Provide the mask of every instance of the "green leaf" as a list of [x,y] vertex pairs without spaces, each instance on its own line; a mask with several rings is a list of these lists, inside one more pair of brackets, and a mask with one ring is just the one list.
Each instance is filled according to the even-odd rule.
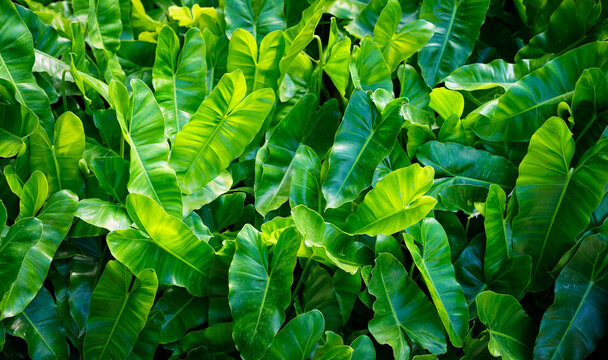
[[464,90],[469,91],[491,89],[496,87],[500,87],[507,90],[520,79],[545,64],[542,62],[538,62],[527,60],[523,60],[514,64],[505,61],[501,59],[496,59],[487,64],[478,63],[461,66],[449,75],[445,80],[445,86],[452,90]]
[[116,230],[129,229],[132,223],[124,206],[103,200],[92,198],[94,199],[84,199],[79,202],[75,215],[87,223],[92,225],[112,231]]
[[184,216],[191,213],[194,210],[198,210],[203,206],[210,203],[229,190],[233,184],[233,179],[229,171],[222,171],[217,177],[207,184],[201,189],[191,194],[182,194],[183,210]]
[[344,28],[350,33],[356,37],[363,38],[367,35],[372,35],[376,24],[382,11],[387,4],[387,0],[370,0],[367,4],[356,17],[354,21],[351,22]]
[[277,82],[280,76],[279,63],[285,51],[285,40],[281,31],[274,31],[265,36],[260,45],[259,50],[256,41],[248,31],[242,29],[238,29],[232,34],[229,46],[227,64],[227,69],[230,73],[239,69],[243,72],[247,85],[247,94],[265,88],[271,88],[276,91],[277,89]]
[[509,295],[499,294],[490,291],[486,291],[478,295],[476,299],[477,309],[479,320],[487,326],[490,336],[488,347],[491,354],[496,357],[500,356],[506,360],[520,360],[532,359],[533,340],[536,333],[536,327],[532,321],[526,314],[515,298]]
[[[391,72],[385,60],[379,47],[374,43],[370,37],[366,37],[361,41],[360,46],[353,49],[352,58],[349,67],[354,88],[360,87],[365,91],[369,90],[374,91],[378,89],[383,89],[392,92],[393,88],[391,77]],[[353,99],[354,95],[351,95],[351,100]]]
[[322,190],[327,202],[327,208],[337,208],[345,203],[353,200],[366,188],[371,184],[375,168],[390,153],[402,124],[398,109],[398,104],[401,100],[396,100],[382,112],[378,111],[370,97],[370,93],[359,90],[355,90],[346,109],[343,120],[338,129],[333,147],[329,157],[329,169]]
[[298,205],[303,205],[321,214],[325,208],[326,202],[322,192],[321,171],[321,163],[315,151],[303,144],[295,154],[293,161],[293,174],[290,187],[290,193],[289,198],[291,207],[294,208]]
[[238,28],[243,29],[251,33],[258,42],[262,41],[263,37],[275,30],[283,30],[285,27],[285,16],[283,12],[283,0],[274,0],[258,3],[251,0],[238,0],[225,3],[224,9],[226,24],[226,33],[229,38]]
[[152,310],[149,315],[145,326],[139,334],[137,341],[127,359],[130,360],[151,360],[153,359],[158,346],[163,318],[163,313],[160,311],[156,311]]
[[362,335],[353,340],[350,346],[353,347],[352,360],[376,360],[376,354],[374,346],[370,338],[366,335]]
[[317,104],[317,97],[313,94],[308,94],[297,102],[281,122],[276,126],[267,142],[258,152],[256,159],[255,205],[258,212],[263,215],[279,207],[289,199],[289,193],[295,167],[295,161],[297,152],[307,144],[309,138],[317,136],[317,128],[321,119],[315,116],[315,111]]
[[186,224],[164,211],[155,201],[143,195],[131,194],[127,198],[127,211],[139,230],[131,229],[114,231],[107,236],[108,246],[113,256],[128,267],[133,273],[138,273],[150,267],[155,270],[160,284],[185,287],[192,295],[201,296],[206,295],[206,285],[214,252],[210,245],[198,239]]
[[431,167],[422,168],[417,163],[410,166],[393,171],[380,180],[376,185],[365,197],[353,214],[347,218],[345,230],[352,234],[366,234],[372,236],[379,234],[390,235],[409,227],[424,218],[436,204],[436,200],[429,196],[423,196],[431,188],[434,172]]
[[207,320],[208,304],[209,302],[207,298],[203,298],[195,297],[187,293],[184,289],[176,288],[168,288],[158,300],[154,306],[154,310],[160,310],[164,315],[164,320],[160,320],[162,325],[159,341],[162,344],[170,343],[180,339],[191,329],[203,324]]
[[305,288],[302,300],[303,305],[302,312],[311,311],[315,309],[320,311],[323,315],[325,323],[325,329],[338,332],[342,329],[342,315],[340,304],[338,300],[337,293],[331,277],[326,270],[319,266],[315,266],[306,279],[305,283]]
[[298,230],[302,235],[305,244],[312,248],[314,256],[319,260],[337,266],[341,269],[351,274],[355,274],[360,267],[371,263],[373,252],[362,243],[353,240],[352,236],[344,232],[334,225],[326,222],[320,214],[310,209],[303,205],[299,205],[292,209],[293,218]]
[[433,87],[440,82],[453,71],[465,63],[472,52],[474,44],[479,36],[481,26],[484,22],[486,13],[490,5],[490,0],[424,0],[420,12],[420,18],[428,21],[435,26],[435,31],[433,36],[419,52],[418,62],[422,70],[422,75],[428,85]]
[[156,55],[152,75],[152,80],[155,91],[154,95],[163,113],[165,120],[165,131],[170,140],[174,140],[175,136],[184,126],[205,98],[207,86],[206,81],[207,66],[206,61],[206,48],[201,32],[197,29],[191,29],[186,33],[183,46],[180,52],[179,40],[172,28],[164,25],[159,34],[159,42],[156,49]]
[[198,190],[209,182],[226,169],[232,160],[241,154],[248,144],[254,138],[272,107],[274,102],[274,92],[270,89],[264,89],[256,91],[245,97],[247,89],[243,73],[238,70],[229,74],[225,75],[209,96],[201,105],[190,121],[177,136],[171,152],[170,165],[175,169],[182,191],[190,194]]
[[532,135],[543,123],[550,116],[554,114],[557,104],[563,101],[569,101],[574,94],[575,84],[586,68],[598,67],[604,71],[608,70],[608,64],[606,60],[608,52],[608,45],[603,42],[595,42],[574,49],[555,59],[521,79],[511,86],[507,92],[495,101],[484,105],[483,113],[471,119],[472,127],[476,135],[485,140],[519,142],[529,141]]
[[229,270],[229,301],[234,324],[233,337],[237,348],[244,359],[260,359],[271,344],[272,340],[282,325],[285,318],[284,312],[290,301],[293,272],[296,262],[296,254],[300,244],[300,237],[294,228],[288,228],[282,232],[270,258],[267,248],[258,232],[248,223],[239,234],[236,241],[236,251]]
[[461,287],[456,280],[454,270],[451,261],[451,254],[447,235],[441,225],[434,218],[428,218],[409,228],[404,236],[405,243],[425,283],[452,344],[457,347],[463,346],[468,329],[468,310],[466,301]]
[[511,258],[513,251],[511,241],[512,233],[510,224],[505,220],[504,215],[506,204],[506,196],[504,191],[497,184],[491,184],[489,190],[485,205],[485,215],[484,225],[486,237],[486,243],[484,259],[484,274],[487,279],[491,279],[496,276],[501,266],[501,260]]
[[560,119],[555,117],[548,120],[532,137],[527,154],[521,163],[515,191],[519,205],[519,212],[513,220],[513,245],[516,253],[531,255],[533,265],[531,290],[536,291],[546,289],[551,283],[549,273],[566,251],[575,244],[577,235],[589,224],[590,214],[599,204],[603,195],[603,191],[608,181],[608,138],[604,137],[591,149],[585,153],[574,169],[571,163],[574,152],[574,141],[566,124]]
[[42,172],[38,171],[34,171],[26,183],[24,184],[20,203],[20,213],[16,220],[28,217],[34,217],[42,207],[46,201],[48,194],[48,184],[46,178]]
[[62,189],[68,189],[80,196],[84,195],[84,182],[78,166],[78,162],[83,156],[85,145],[85,136],[82,122],[76,115],[71,112],[66,112],[60,116],[55,124],[54,135],[54,141],[51,141],[45,132],[40,128],[30,137],[30,166],[33,171],[40,170],[45,174],[48,181],[49,189],[49,193],[54,193]]
[[508,160],[485,151],[455,143],[443,143],[436,141],[430,141],[419,147],[416,156],[422,164],[433,167],[438,177],[430,191],[430,195],[436,197],[440,206],[452,211],[463,210],[468,213],[474,212],[474,202],[483,202],[487,195],[487,190],[491,184],[497,184],[506,189],[511,189],[516,179],[517,171],[514,165]]
[[12,282],[10,280],[5,283],[10,287],[3,297],[0,303],[1,317],[11,317],[21,312],[40,290],[47,275],[53,258],[59,246],[66,236],[71,227],[78,200],[74,194],[66,190],[62,190],[52,195],[36,218],[42,222],[42,233],[38,240],[33,244],[19,265],[20,267],[17,278]]
[[313,310],[297,316],[293,319],[282,329],[277,334],[274,338],[264,357],[265,360],[278,359],[304,359],[308,357],[323,334],[325,325],[323,315],[317,310]]
[[605,237],[594,235],[586,238],[570,261],[561,272],[555,283],[555,301],[546,311],[541,321],[539,333],[534,350],[534,357],[560,359],[564,358],[573,359],[583,359],[592,352],[606,334],[606,292],[608,288],[608,275],[607,270],[608,250]]
[[[32,111],[25,106],[20,104],[0,104],[0,157],[8,158],[17,155],[22,148],[24,139],[33,133],[38,124],[38,118]],[[4,85],[8,85],[3,79],[0,84]],[[14,89],[13,85],[9,85],[10,87]]]
[[48,97],[42,88],[37,83],[32,71],[35,60],[32,35],[20,17],[11,1],[3,0],[0,5],[0,79],[7,81],[14,87],[15,98],[19,103],[28,107],[39,117],[42,128],[51,136],[53,131],[54,118],[51,111]]
[[581,76],[576,83],[572,101],[572,115],[574,119],[574,126],[572,129],[576,146],[575,157],[580,158],[584,151],[592,147],[599,138],[608,124],[608,85],[606,72],[596,68],[592,68],[583,71]]
[[121,22],[121,12],[119,0],[89,0],[89,8],[87,20],[88,26],[87,32],[90,44],[96,48],[106,50],[111,53],[116,53],[120,45],[120,37],[122,32],[123,26]]
[[341,95],[344,96],[349,82],[349,66],[351,54],[351,40],[349,37],[341,35],[338,30],[335,18],[331,18],[330,38],[327,47],[323,68],[325,72],[330,78]]
[[123,265],[116,261],[109,261],[92,295],[89,315],[86,326],[87,330],[84,341],[84,355],[87,359],[126,358],[133,348],[140,332],[145,326],[148,315],[153,304],[158,285],[158,281],[153,270],[149,269],[143,270],[133,280],[133,274]]
[[413,21],[402,27],[399,26],[402,16],[401,6],[397,0],[389,0],[387,4],[380,14],[374,28],[373,38],[383,52],[383,56],[391,72],[395,71],[397,67],[402,61],[406,60],[419,50],[433,37],[434,25],[422,19]]
[[94,159],[90,168],[98,180],[101,187],[116,201],[124,205],[128,193],[127,186],[129,175],[129,162],[122,158],[115,156]]
[[454,115],[459,118],[462,116],[465,104],[463,96],[458,92],[449,90],[445,88],[434,88],[430,94],[430,98],[429,107],[435,111],[442,118],[446,121]]
[[148,196],[158,203],[170,214],[179,217],[182,213],[181,193],[176,178],[175,172],[168,166],[169,146],[165,138],[164,122],[162,113],[152,93],[145,83],[139,80],[132,80],[131,85],[133,92],[130,98],[125,86],[114,80],[110,85],[110,94],[124,138],[130,146],[130,177],[128,185],[129,192]]
[[69,349],[65,331],[60,319],[55,302],[49,292],[43,287],[33,300],[22,313],[5,321],[5,329],[8,334],[22,338],[27,342],[29,355],[34,359],[65,359],[69,358]]
[[407,272],[393,255],[382,253],[376,259],[376,264],[372,271],[372,277],[367,290],[376,297],[373,307],[374,317],[369,323],[368,328],[379,344],[387,344],[392,347],[395,359],[404,360],[409,358],[410,352],[409,340],[434,353],[446,353],[446,344],[441,323],[432,305],[413,280],[409,278]]

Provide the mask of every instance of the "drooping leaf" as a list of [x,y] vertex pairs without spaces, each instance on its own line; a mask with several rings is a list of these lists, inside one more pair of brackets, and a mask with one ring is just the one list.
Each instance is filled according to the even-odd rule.
[[139,332],[144,328],[149,313],[152,306],[158,285],[158,281],[153,270],[148,269],[141,271],[133,280],[133,275],[128,268],[116,261],[109,261],[95,289],[92,293],[90,311],[86,326],[87,330],[84,342],[84,357],[91,359],[118,358],[125,358],[131,351],[137,340]]
[[504,359],[532,359],[533,340],[536,332],[536,327],[523,310],[521,306],[513,296],[500,294],[489,291],[479,294],[476,298],[477,310],[480,321],[486,325],[490,334],[490,340],[488,346],[490,353],[495,356],[500,356]]
[[196,296],[204,296],[206,292],[206,285],[214,252],[210,245],[198,239],[185,223],[165,212],[157,203],[147,196],[138,194],[130,194],[127,198],[127,211],[139,230],[135,229],[118,230],[114,231],[107,236],[108,246],[113,256],[128,267],[133,273],[138,273],[148,268],[155,269],[160,284],[183,286],[192,294]]
[[376,258],[376,264],[372,272],[372,277],[368,288],[370,293],[376,297],[373,307],[374,317],[369,323],[368,327],[375,339],[381,344],[388,344],[392,347],[395,359],[405,360],[409,358],[410,350],[408,339],[434,353],[445,353],[446,345],[441,323],[431,303],[412,279],[408,277],[407,272],[395,257],[389,254],[383,253]]
[[445,80],[445,86],[452,90],[464,90],[468,91],[489,89],[497,87],[501,87],[507,90],[520,79],[545,63],[538,64],[537,62],[527,60],[523,60],[514,64],[505,61],[501,59],[497,59],[487,64],[480,63],[465,65],[457,69],[448,76]]
[[220,82],[202,104],[193,116],[191,120],[177,136],[171,152],[170,165],[175,169],[182,191],[190,194],[198,190],[226,169],[232,160],[241,154],[245,148],[257,133],[273,105],[274,101],[274,92],[270,89],[264,89],[256,91],[245,97],[247,90],[244,76],[241,71],[236,71],[224,76]]

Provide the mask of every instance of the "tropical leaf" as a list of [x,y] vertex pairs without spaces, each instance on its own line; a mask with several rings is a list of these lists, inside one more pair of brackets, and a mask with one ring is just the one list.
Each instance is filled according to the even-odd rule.
[[227,3],[224,9],[226,20],[226,31],[229,38],[238,28],[243,29],[251,33],[258,42],[262,41],[263,37],[275,30],[283,30],[285,27],[285,16],[283,12],[283,0],[273,0],[259,4],[255,3],[251,0],[238,0],[233,2]]
[[274,338],[270,347],[267,351],[263,359],[281,359],[306,358],[313,350],[316,343],[322,336],[324,329],[324,319],[322,314],[317,310],[312,310],[296,317],[292,320],[282,329],[277,334]]

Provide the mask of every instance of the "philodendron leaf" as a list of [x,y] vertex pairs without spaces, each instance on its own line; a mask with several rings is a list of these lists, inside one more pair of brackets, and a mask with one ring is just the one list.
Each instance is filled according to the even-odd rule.
[[16,220],[28,217],[34,217],[46,202],[48,194],[48,184],[45,176],[42,172],[37,170],[38,171],[33,172],[28,181],[24,184],[21,196],[19,215]]
[[161,326],[159,340],[161,344],[169,343],[180,339],[191,329],[204,323],[207,319],[209,304],[209,300],[205,298],[196,297],[189,294],[184,289],[178,288],[169,288],[164,293],[157,301],[153,309],[162,311],[164,317],[161,321]]
[[575,166],[571,163],[575,148],[571,132],[563,120],[553,117],[546,121],[543,125],[532,137],[527,154],[519,166],[519,174],[515,191],[520,210],[513,220],[513,247],[517,253],[531,255],[533,263],[531,289],[537,291],[545,289],[551,285],[549,272],[557,263],[562,255],[575,244],[577,235],[589,224],[591,212],[599,205],[605,187],[608,182],[608,138],[603,136],[594,147],[587,151]]
[[376,264],[372,271],[372,275],[368,290],[376,299],[373,306],[374,317],[369,323],[368,327],[375,339],[381,344],[387,344],[392,347],[395,359],[404,360],[408,359],[410,354],[410,348],[408,340],[434,353],[440,354],[446,352],[446,344],[441,323],[431,303],[408,275],[402,264],[394,257],[387,253],[381,253],[376,259]]
[[152,307],[158,286],[158,282],[155,272],[150,269],[142,270],[133,280],[133,275],[128,268],[116,261],[109,261],[91,297],[90,311],[86,327],[87,331],[84,341],[84,357],[88,359],[125,358],[131,351],[138,337],[139,332],[144,328],[149,312]]
[[514,84],[523,77],[544,64],[543,62],[530,60],[523,60],[514,64],[505,61],[501,59],[497,59],[487,64],[483,64],[479,63],[466,65],[460,67],[450,74],[445,80],[445,86],[452,90],[464,90],[469,91],[489,89],[497,87],[501,87],[507,90]]
[[48,181],[49,191],[51,194],[63,189],[68,189],[80,196],[84,195],[84,182],[78,164],[79,160],[83,157],[83,153],[85,148],[85,136],[82,122],[76,115],[71,112],[66,112],[60,116],[55,124],[54,133],[54,141],[51,140],[44,131],[40,128],[30,137],[30,165],[33,170],[40,170],[45,174]]
[[572,115],[575,122],[574,126],[572,130],[576,146],[575,158],[580,158],[584,151],[592,147],[599,138],[608,124],[608,87],[606,71],[603,71],[597,68],[592,68],[584,71],[576,83],[572,100]]
[[122,30],[121,16],[121,12],[119,0],[89,0],[88,13],[87,21],[89,25],[88,33],[89,37],[89,41],[95,48],[106,50],[110,52],[115,53],[120,46],[120,38]]
[[608,248],[605,236],[597,235],[585,239],[573,257],[560,273],[555,284],[555,301],[546,311],[541,321],[539,332],[534,349],[534,358],[567,359],[583,359],[592,352],[606,334],[608,301]]
[[114,203],[98,199],[83,199],[78,204],[76,212],[76,216],[89,224],[106,229],[110,231],[126,229],[130,228],[132,222],[128,215],[125,207],[119,204]]
[[488,279],[492,279],[499,271],[503,259],[508,259],[513,255],[512,244],[512,233],[510,224],[505,220],[504,215],[506,204],[506,197],[505,193],[499,185],[491,184],[489,190],[485,205],[485,215],[484,225],[486,236],[486,244],[484,260],[484,276]]
[[352,215],[347,218],[345,230],[352,234],[366,234],[372,236],[379,234],[389,235],[407,228],[421,220],[432,210],[436,203],[434,198],[423,195],[431,188],[434,172],[431,167],[421,167],[417,163],[397,170],[390,173],[377,183],[375,187],[368,193]]
[[168,166],[169,146],[165,138],[164,121],[162,113],[151,91],[143,81],[134,80],[130,83],[134,93],[129,97],[126,87],[117,81],[112,81],[109,91],[124,138],[130,147],[130,178],[128,184],[129,192],[148,196],[158,203],[170,214],[176,216],[181,216],[182,212],[181,193],[176,178],[175,171]]
[[325,324],[323,316],[318,310],[313,310],[297,316],[286,325],[274,338],[263,359],[265,360],[278,359],[304,359],[308,357],[313,350],[317,342],[321,337],[324,331]]
[[298,205],[303,205],[321,214],[325,208],[326,202],[322,192],[321,169],[321,163],[315,151],[305,145],[298,149],[294,157],[293,175],[290,187],[290,196],[289,194],[290,206],[295,207]]
[[265,118],[271,110],[275,100],[273,91],[269,89],[263,89],[256,91],[245,97],[247,90],[245,79],[242,71],[238,70],[222,77],[222,79],[192,117],[191,121],[177,135],[171,152],[170,163],[171,167],[175,169],[182,191],[190,194],[200,189],[227,168],[231,161],[242,153],[261,127]]
[[51,295],[46,288],[41,288],[36,296],[23,312],[16,316],[6,320],[5,325],[6,332],[11,335],[22,338],[27,342],[29,355],[34,359],[65,359],[69,358],[69,348],[66,336],[66,332],[63,326],[54,301]]
[[180,52],[179,40],[172,28],[164,25],[159,34],[159,43],[156,50],[153,72],[153,83],[155,91],[154,95],[163,113],[165,120],[165,131],[172,142],[175,136],[185,125],[204,99],[206,92],[206,75],[207,71],[205,43],[200,31],[196,29],[191,29],[186,33],[183,46]]
[[468,329],[468,309],[462,288],[456,280],[451,258],[450,248],[447,235],[438,221],[432,218],[428,218],[415,225],[408,228],[407,232],[404,236],[405,243],[425,283],[452,344],[457,347],[463,346]]
[[243,29],[251,33],[258,42],[262,41],[263,37],[275,30],[283,30],[285,27],[285,16],[283,10],[284,0],[273,0],[264,2],[260,4],[250,0],[235,0],[227,3],[224,9],[226,20],[226,32],[229,37],[239,28]]
[[42,128],[48,135],[52,137],[54,120],[49,103],[49,99],[44,91],[37,83],[32,71],[35,60],[32,35],[20,17],[11,1],[3,0],[0,5],[0,79],[8,81],[14,89],[14,97],[19,103],[28,107],[39,117]]
[[371,99],[370,94],[361,90],[355,90],[346,109],[343,120],[338,129],[333,147],[329,157],[329,169],[322,189],[326,199],[328,208],[335,208],[355,199],[360,193],[371,184],[375,168],[385,157],[389,155],[402,124],[402,120],[399,114],[399,99],[388,105],[383,112],[379,111]]
[[391,72],[395,71],[400,63],[407,59],[419,50],[433,37],[434,25],[425,20],[420,19],[409,23],[403,27],[399,27],[402,16],[401,6],[397,0],[390,0],[381,12],[374,28],[373,40],[379,45],[385,60]]
[[435,31],[433,36],[420,52],[418,62],[422,70],[422,74],[427,84],[433,87],[458,67],[464,64],[472,52],[474,44],[479,36],[479,32],[490,4],[490,0],[424,0],[421,7],[420,18],[430,22],[435,26]]
[[352,80],[355,87],[360,87],[365,91],[374,91],[378,89],[383,89],[388,91],[392,91],[391,71],[385,60],[379,47],[374,43],[370,37],[366,37],[361,42],[361,46],[354,48],[351,61],[349,65]]
[[127,211],[139,230],[135,229],[118,230],[114,231],[107,236],[108,246],[113,256],[124,264],[134,273],[138,273],[148,268],[155,269],[160,284],[183,286],[193,295],[202,296],[206,294],[206,285],[214,253],[210,245],[198,239],[185,223],[164,211],[157,203],[147,196],[138,194],[130,194],[127,198]]
[[[18,154],[23,144],[23,140],[33,133],[38,124],[37,116],[29,109],[25,105],[18,104],[0,104],[0,158],[6,158],[14,156]],[[3,80],[0,83],[14,89],[14,86],[10,85]]]
[[480,321],[487,326],[490,336],[488,347],[491,354],[497,357],[501,356],[505,360],[520,360],[532,359],[533,340],[536,333],[536,326],[524,311],[515,298],[509,295],[499,294],[489,291],[479,294],[476,298],[477,310]]
[[259,232],[247,223],[236,239],[236,251],[229,270],[229,302],[234,324],[233,337],[237,348],[244,359],[261,359],[286,318],[284,312],[290,301],[290,290],[293,279],[293,272],[296,262],[296,254],[301,242],[300,237],[295,228],[291,227],[284,230],[281,234],[275,246],[271,258],[268,249]]

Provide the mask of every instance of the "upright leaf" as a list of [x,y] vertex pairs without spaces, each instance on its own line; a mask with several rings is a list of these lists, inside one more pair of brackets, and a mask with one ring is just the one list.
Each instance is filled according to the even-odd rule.
[[201,32],[197,29],[191,29],[186,33],[183,46],[180,52],[179,40],[172,28],[164,25],[159,34],[159,43],[156,49],[156,55],[152,75],[152,80],[155,91],[154,95],[163,113],[165,120],[165,131],[172,142],[176,135],[185,125],[204,99],[206,92],[206,74],[207,70],[206,61],[206,48]]
[[239,234],[236,241],[236,251],[229,270],[229,301],[234,324],[233,337],[236,345],[244,359],[258,359],[262,357],[285,320],[284,311],[290,301],[292,283],[297,251],[300,245],[300,238],[295,228],[288,228],[282,232],[270,258],[268,250],[259,233],[248,223]]
[[270,347],[263,358],[264,360],[277,359],[304,359],[308,357],[313,350],[316,343],[321,337],[325,327],[323,315],[317,310],[313,310],[297,316],[293,319],[282,329],[277,334],[274,338]]
[[264,89],[254,92],[246,97],[247,87],[243,73],[238,70],[229,74],[225,75],[209,96],[201,105],[190,121],[177,136],[171,152],[170,165],[175,169],[182,191],[190,194],[199,189],[220,174],[230,163],[235,158],[240,155],[254,138],[274,104],[274,92],[270,89]]
[[435,26],[435,32],[430,40],[419,53],[418,62],[422,70],[422,75],[429,86],[433,87],[457,68],[466,62],[472,51],[475,43],[479,36],[481,26],[484,22],[486,13],[490,5],[490,0],[424,0],[421,7],[420,18],[428,21]]
[[129,97],[126,88],[115,80],[110,85],[110,94],[124,138],[130,146],[130,178],[128,184],[129,192],[148,196],[158,203],[170,214],[179,217],[182,213],[181,193],[177,183],[175,172],[168,166],[169,146],[165,138],[164,122],[162,113],[150,90],[144,82],[139,80],[134,80],[130,83],[134,93]]
[[88,359],[127,358],[137,340],[139,332],[144,328],[148,315],[153,304],[158,285],[158,281],[153,270],[147,269],[141,272],[133,280],[133,274],[123,265],[116,261],[109,261],[92,295],[89,315],[86,326],[87,330],[84,341],[84,356]]
[[96,48],[106,50],[115,54],[120,46],[120,38],[122,31],[120,0],[89,0],[89,8],[87,21],[88,27],[89,42]]
[[453,265],[452,267],[450,248],[447,235],[440,224],[434,218],[427,218],[420,223],[410,227],[404,237],[406,245],[427,287],[452,344],[457,347],[463,346],[468,329],[468,309],[462,288],[456,280]]
[[355,47],[352,54],[352,58],[349,67],[354,88],[360,87],[365,91],[369,90],[374,91],[378,89],[383,89],[392,92],[391,72],[385,60],[379,47],[368,37],[361,40],[360,47]]
[[275,30],[283,30],[285,27],[285,16],[283,10],[283,0],[271,0],[260,3],[249,0],[236,0],[227,2],[224,9],[226,20],[226,32],[229,37],[239,28],[243,29],[251,33],[258,42],[262,41],[263,37]]
[[[14,104],[0,104],[0,156],[5,158],[12,157],[18,154],[22,147],[24,139],[30,135],[36,130],[38,123],[38,118],[31,110],[24,105],[18,103]],[[11,84],[7,88],[14,88]]]
[[492,279],[498,272],[500,268],[502,260],[512,257],[511,240],[512,233],[510,224],[505,220],[504,215],[506,204],[506,196],[504,191],[498,185],[492,184],[489,189],[488,196],[485,204],[484,225],[486,237],[486,245],[484,259],[484,274],[487,279]]

